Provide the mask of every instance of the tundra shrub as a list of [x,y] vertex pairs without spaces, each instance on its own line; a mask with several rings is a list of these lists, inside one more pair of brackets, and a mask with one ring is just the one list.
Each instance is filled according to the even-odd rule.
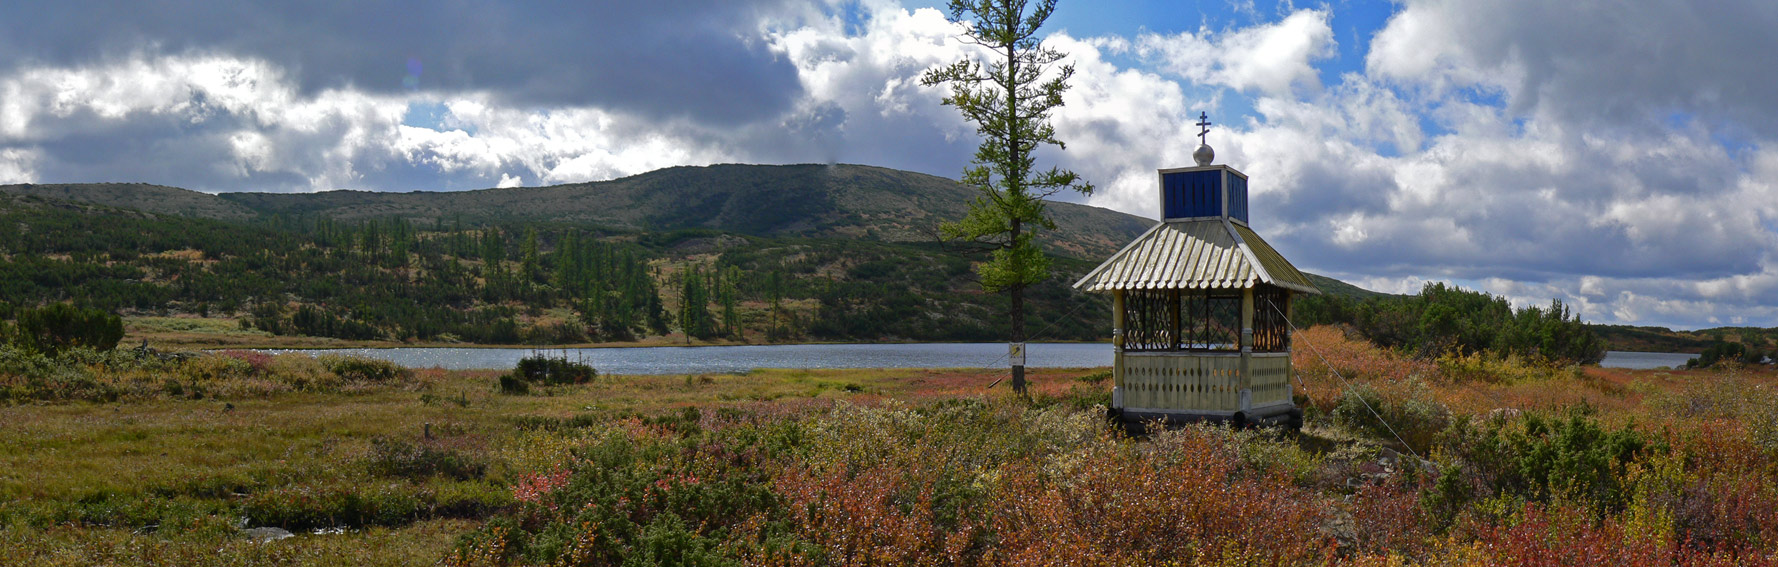
[[1388,442],[1395,442],[1397,435],[1415,451],[1423,451],[1431,446],[1438,436],[1450,424],[1451,414],[1443,405],[1429,399],[1429,395],[1417,388],[1409,395],[1389,397],[1370,385],[1361,384],[1345,391],[1331,412],[1334,423],[1346,428]]
[[486,474],[487,464],[458,450],[428,445],[416,445],[390,438],[378,437],[373,440],[367,463],[371,473],[376,475],[412,478],[423,478],[433,476],[445,476],[459,480],[480,479]]
[[1477,425],[1465,418],[1457,421],[1446,435],[1445,446],[1454,462],[1449,463],[1424,498],[1434,515],[1449,521],[1454,511],[1474,501],[1503,497],[1514,501],[1547,503],[1567,501],[1585,504],[1598,516],[1622,512],[1632,495],[1629,467],[1666,447],[1648,440],[1629,426],[1615,431],[1605,429],[1582,411],[1571,410],[1567,418],[1551,418],[1532,413],[1517,421],[1494,419]]
[[341,357],[326,356],[319,358],[329,370],[345,380],[382,383],[408,379],[413,375],[411,371],[392,362],[364,357]]
[[580,384],[589,382],[597,378],[597,371],[590,365],[570,360],[564,357],[555,357],[538,354],[521,359],[513,371],[513,376],[530,382],[544,384]]
[[68,348],[85,347],[101,351],[112,350],[123,336],[122,319],[116,315],[97,309],[79,308],[63,303],[54,303],[39,309],[22,309],[17,314],[17,323],[13,331],[12,341],[25,348],[53,355]]

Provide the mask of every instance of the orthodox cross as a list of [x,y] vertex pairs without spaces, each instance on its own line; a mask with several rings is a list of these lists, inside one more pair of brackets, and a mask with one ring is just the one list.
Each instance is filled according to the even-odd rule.
[[1204,112],[1200,112],[1200,122],[1195,124],[1201,127],[1201,132],[1197,135],[1201,138],[1200,143],[1202,145],[1206,144],[1206,137],[1208,130],[1208,126],[1212,125],[1207,119],[1207,114]]

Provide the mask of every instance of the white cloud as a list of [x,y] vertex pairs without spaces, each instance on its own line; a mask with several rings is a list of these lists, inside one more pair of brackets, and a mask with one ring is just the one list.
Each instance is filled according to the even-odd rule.
[[[6,92],[0,143],[51,143],[81,136],[127,135],[145,128],[194,148],[179,157],[209,162],[172,164],[184,178],[153,178],[161,166],[137,156],[118,154],[81,159],[58,166],[56,174],[87,182],[104,170],[84,169],[96,162],[123,180],[146,180],[212,190],[243,187],[264,190],[324,190],[340,188],[406,189],[437,188],[429,179],[464,175],[495,182],[508,165],[526,168],[538,179],[559,183],[606,179],[674,165],[709,163],[728,157],[726,152],[702,149],[697,141],[639,119],[595,109],[517,109],[497,106],[489,93],[466,93],[443,103],[449,110],[444,131],[401,124],[411,102],[437,102],[332,89],[307,96],[300,95],[282,72],[263,62],[220,56],[160,56],[138,53],[125,60],[83,68],[31,68],[0,80],[0,92]],[[17,179],[35,178],[42,153],[8,148],[0,172]],[[394,171],[422,169],[420,186],[402,186]],[[206,144],[220,151],[208,154],[195,149]],[[255,180],[285,180],[267,188]]]
[[[1188,164],[1195,109],[1216,109],[1224,88],[1250,94],[1251,118],[1223,118],[1212,139],[1222,162],[1251,174],[1256,228],[1301,265],[1389,292],[1414,293],[1427,281],[1455,281],[1501,294],[1520,306],[1541,306],[1559,298],[1593,321],[1699,325],[1708,314],[1772,312],[1762,305],[1778,303],[1768,260],[1776,255],[1778,158],[1757,138],[1737,152],[1723,146],[1715,126],[1693,119],[1626,134],[1631,127],[1572,113],[1558,95],[1575,96],[1537,83],[1566,80],[1478,50],[1469,41],[1479,20],[1444,17],[1428,8],[1453,9],[1451,4],[1410,2],[1370,46],[1366,69],[1323,89],[1317,64],[1333,55],[1330,10],[1306,10],[1244,28],[1166,36],[1079,38],[1053,34],[1046,42],[1068,54],[1078,73],[1054,122],[1068,149],[1042,156],[1085,175],[1101,188],[1091,203],[1153,217],[1156,168]],[[951,109],[939,107],[888,60],[903,53],[927,66],[961,56],[937,39],[943,27],[934,13],[920,34],[890,26],[918,21],[919,13],[880,10],[857,37],[822,26],[799,28],[779,41],[797,63],[811,98],[837,103],[849,135],[864,114],[931,120],[951,136],[959,130]],[[1135,51],[1154,66],[1129,69],[1107,58]],[[1517,20],[1548,16],[1531,11],[1494,15]]]
[[1637,3],[1549,2],[1538,0],[1408,0],[1374,37],[1366,66],[1372,75],[1441,96],[1453,90],[1474,89],[1503,93],[1508,110],[1515,115],[1545,117],[1623,135],[1637,135],[1640,128],[1664,125],[1675,114],[1730,121],[1768,139],[1778,134],[1778,121],[1769,102],[1778,98],[1778,85],[1770,63],[1752,55],[1778,51],[1778,36],[1769,32],[1778,21],[1778,4],[1758,0],[1698,3],[1681,0],[1645,0]]
[[1330,23],[1331,13],[1325,10],[1299,10],[1276,22],[1217,33],[1206,29],[1174,35],[1142,34],[1136,43],[1137,51],[1144,56],[1158,60],[1160,68],[1196,83],[1221,85],[1243,91],[1255,91],[1272,96],[1289,95],[1294,90],[1315,91],[1321,86],[1313,62],[1333,57],[1337,46]]
[[13,148],[0,149],[0,183],[30,183],[36,181],[34,163],[37,159],[36,152],[27,149]]
[[[1041,160],[1073,169],[1100,187],[1090,203],[1154,217],[1155,169],[1189,164],[1197,111],[1211,111],[1218,159],[1250,174],[1255,229],[1302,267],[1383,291],[1414,294],[1427,281],[1462,282],[1535,306],[1559,297],[1591,320],[1696,326],[1712,320],[1778,321],[1778,125],[1778,69],[1746,54],[1778,52],[1778,4],[1652,0],[1636,7],[1534,1],[1407,0],[1367,44],[1364,66],[1321,84],[1325,66],[1339,63],[1332,27],[1340,8],[1296,10],[1248,26],[1180,34],[1079,38],[1053,33],[1045,42],[1067,53],[1077,75],[1053,121],[1067,151],[1043,150]],[[856,162],[956,176],[977,144],[975,129],[917,80],[924,70],[974,54],[942,12],[868,0],[848,19],[833,5],[769,11],[734,28],[743,45],[772,59],[766,67],[788,70],[794,92],[736,119],[670,111],[674,103],[572,103],[519,104],[499,89],[395,92],[316,86],[314,69],[293,69],[254,56],[198,49],[168,55],[149,48],[79,64],[26,62],[0,72],[0,182],[149,181],[207,190],[458,189],[610,179],[669,166],[717,163]],[[437,108],[435,120],[405,122],[412,108]],[[427,77],[446,69],[429,61]]]
[[[161,56],[137,52],[124,59],[86,67],[30,67],[0,80],[0,92],[7,92],[0,143],[62,144],[62,152],[39,156],[39,177],[48,173],[64,181],[135,180],[188,184],[200,189],[216,188],[263,174],[296,176],[303,187],[317,189],[355,185],[365,161],[386,152],[383,145],[399,120],[403,101],[348,91],[323,91],[311,97],[299,97],[282,72],[261,61],[217,55]],[[142,144],[129,136],[165,137],[165,143]],[[120,145],[67,143],[89,138]],[[153,178],[170,173],[178,179]]]
[[1079,40],[1060,34],[1050,36],[1046,44],[1067,54],[1076,71],[1071,88],[1064,96],[1064,105],[1054,113],[1053,121],[1058,137],[1068,145],[1064,152],[1046,151],[1044,159],[1060,161],[1097,185],[1096,193],[1089,203],[1154,218],[1159,217],[1155,170],[1189,163],[1194,140],[1184,124],[1189,102],[1179,85],[1152,72],[1118,67],[1103,58],[1098,40]]

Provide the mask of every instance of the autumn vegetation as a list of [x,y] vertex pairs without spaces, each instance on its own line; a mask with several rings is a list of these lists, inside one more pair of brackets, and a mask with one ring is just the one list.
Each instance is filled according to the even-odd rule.
[[[78,348],[42,360],[7,350],[0,376],[7,405],[0,414],[0,553],[16,564],[308,565],[343,564],[566,565],[1029,565],[1033,564],[1330,565],[1758,565],[1778,562],[1778,376],[1770,368],[1722,363],[1709,370],[1634,371],[1536,363],[1511,355],[1457,352],[1431,358],[1378,346],[1336,326],[1299,332],[1295,357],[1308,424],[1301,433],[1192,427],[1133,438],[1102,420],[1108,375],[1100,370],[1036,370],[1029,401],[988,386],[999,374],[991,370],[759,371],[743,375],[619,376],[591,373],[545,380],[573,367],[540,359],[510,373],[402,369],[373,361],[234,351],[184,356],[127,348],[101,352]],[[282,527],[298,536],[264,543],[240,535],[245,527]],[[502,392],[500,380],[528,376],[523,393]],[[59,373],[38,383],[27,376],[47,366]]]

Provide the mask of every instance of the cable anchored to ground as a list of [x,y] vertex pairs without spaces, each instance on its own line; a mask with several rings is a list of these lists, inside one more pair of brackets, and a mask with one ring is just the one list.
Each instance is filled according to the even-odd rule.
[[[1392,425],[1385,419],[1381,415],[1363,396],[1356,394],[1354,385],[1341,374],[1314,346],[1310,341],[1301,340],[1346,387],[1347,391],[1356,397],[1359,401],[1408,451],[1418,459],[1423,459],[1414,448],[1403,439]],[[1293,336],[1301,332],[1283,311],[1274,302],[1266,301],[1292,329]],[[1298,380],[1299,384],[1303,384],[1299,373]],[[1306,395],[1307,387],[1303,385]]]

